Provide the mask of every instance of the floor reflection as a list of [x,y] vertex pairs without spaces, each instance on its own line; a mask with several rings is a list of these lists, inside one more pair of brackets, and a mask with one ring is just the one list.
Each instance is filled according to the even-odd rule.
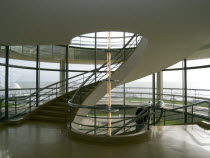
[[163,158],[174,157],[196,158],[200,157],[204,158],[209,157],[210,151],[210,131],[203,129],[196,125],[180,126],[168,126],[160,127],[156,126],[152,128],[150,134],[146,135],[149,139],[140,140],[134,143],[121,143],[117,144],[91,143],[70,139],[68,136],[65,125],[39,122],[28,122],[24,124],[17,126],[5,127],[0,129],[0,158],[59,158],[96,158],[108,158],[106,157],[115,158],[128,158],[146,157],[153,158],[159,157]]

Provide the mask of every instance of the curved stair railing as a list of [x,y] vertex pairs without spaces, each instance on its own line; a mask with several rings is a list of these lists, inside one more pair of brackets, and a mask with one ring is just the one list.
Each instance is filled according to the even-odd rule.
[[[139,108],[142,108],[142,106],[112,106],[110,110],[105,106],[88,106],[75,104],[71,104],[71,109],[77,108],[78,109],[88,109],[92,111],[92,115],[83,115],[76,113],[74,113],[74,109],[70,111],[70,115],[73,115],[84,118],[87,121],[76,122],[75,120],[70,122],[72,125],[75,124],[79,126],[79,129],[72,129],[73,131],[89,135],[95,135],[108,136],[108,125],[107,121],[108,117],[107,113],[111,110],[112,110],[114,115],[117,111],[122,110],[129,111],[129,110],[133,111],[133,115],[129,115],[123,116],[120,115],[116,117],[114,117],[115,115],[111,117],[112,121],[112,136],[119,135],[126,135],[133,134],[149,129],[151,125],[155,125],[163,121],[163,117],[165,122],[166,121],[172,121],[170,120],[165,120],[167,117],[172,116],[178,115],[184,111],[186,109],[188,109],[187,114],[193,118],[193,113],[191,113],[194,107],[199,105],[206,104],[210,105],[210,101],[202,101],[200,102],[185,106],[171,109],[165,109],[162,107],[158,107],[157,104],[155,106],[151,106],[151,103],[145,104],[143,106],[144,107],[142,111],[137,115],[135,115],[135,111]],[[100,120],[103,120],[104,124],[100,123]],[[193,123],[191,119],[190,121],[185,123]],[[166,115],[167,112],[174,112],[173,114],[169,113]],[[154,119],[154,115],[158,116],[153,120]],[[178,116],[177,120],[181,119]],[[155,111],[152,110],[155,108]],[[70,128],[72,128],[71,126],[70,124]],[[177,123],[180,124],[182,123]]]
[[[70,120],[71,124],[69,124],[69,128],[74,131],[85,134],[92,135],[98,135],[107,136],[108,134],[108,129],[107,114],[110,109],[109,109],[105,106],[88,106],[75,104],[71,104],[70,108],[71,108],[70,112],[70,116],[74,115],[75,117],[79,117],[83,118],[83,121],[79,122],[78,122],[74,120]],[[149,104],[145,104],[143,110],[137,115],[135,115],[135,113],[132,115],[125,116],[119,115],[112,116],[112,128],[111,126],[112,132],[112,136],[116,135],[120,135],[133,132],[137,132],[150,125],[148,122],[149,121],[148,117],[150,110],[150,106],[152,106],[148,103]],[[143,107],[139,105],[137,106],[112,106],[111,110],[116,112],[119,110],[131,111],[136,111],[136,109],[141,108]],[[93,112],[93,115],[85,115],[79,114],[73,109],[83,109],[88,110]],[[141,128],[137,128],[136,123],[138,121],[142,122],[141,123],[137,125],[142,127]],[[76,129],[71,126],[76,125],[79,127]]]
[[[74,76],[62,81],[57,82],[48,86],[44,87],[28,96],[15,97],[11,98],[8,99],[8,118],[4,118],[7,119],[13,118],[17,117],[30,113],[34,110],[41,105],[45,103],[56,99],[57,98],[59,99],[60,96],[63,96],[67,98],[67,100],[70,100],[70,104],[73,103],[77,103],[81,104],[82,102],[88,94],[84,97],[83,93],[89,93],[91,92],[84,88],[89,85],[92,85],[92,91],[99,83],[103,82],[106,77],[107,64],[105,61],[105,63],[95,70],[90,71],[82,73],[78,75]],[[134,34],[132,37],[126,44],[122,49],[115,53],[115,54],[112,58],[112,71],[114,71],[126,60],[127,60],[132,53],[135,49],[135,48],[141,40],[141,36]],[[68,87],[68,91],[66,90],[67,88],[65,87]]]

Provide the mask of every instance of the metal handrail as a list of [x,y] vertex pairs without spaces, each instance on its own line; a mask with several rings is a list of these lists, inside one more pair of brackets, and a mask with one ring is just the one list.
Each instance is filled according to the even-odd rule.
[[[114,135],[120,130],[125,127],[128,127],[128,125],[136,121],[137,120],[142,119],[149,114],[144,112],[149,110],[147,109],[150,108],[151,104],[149,103],[146,104],[144,104],[144,108],[145,107],[139,114],[134,116],[135,117],[121,117],[122,119],[118,121],[113,122],[112,124],[116,124],[122,122],[126,120],[126,121],[130,120],[130,121],[122,126],[118,127],[115,131],[113,131],[112,135]],[[136,109],[143,106],[135,105],[137,106],[113,106],[109,109],[107,107],[95,106],[88,106],[76,104],[74,104],[74,107],[72,104],[71,108],[82,109],[101,110],[107,110],[108,113],[108,110],[120,109],[128,110],[131,109]],[[102,126],[98,126],[86,125],[75,122],[71,122],[74,124],[90,127],[94,127],[94,129],[92,129],[86,132],[86,134],[90,133],[100,128],[107,128],[103,131],[107,130],[108,123]],[[95,117],[84,115],[79,115],[75,113],[76,116],[89,118],[102,119],[104,118],[100,117]],[[114,119],[116,118],[112,118],[106,117],[106,119]],[[71,116],[73,113],[74,112],[71,112]],[[116,128],[116,126],[112,127],[115,128]],[[119,120],[119,117],[118,118]]]
[[175,108],[171,109],[164,109],[164,111],[176,111],[180,109],[186,108],[198,105],[204,103],[210,104],[210,101],[203,101],[189,105],[186,105],[182,107]]
[[[150,103],[146,104],[144,109],[137,115],[133,117],[123,117],[123,120],[121,116],[120,118],[121,119],[112,123],[113,125],[124,121],[124,124],[118,126],[108,127],[108,123],[102,126],[90,125],[86,125],[75,122],[72,122],[75,124],[90,127],[95,128],[85,132],[85,134],[90,134],[90,133],[95,131],[94,135],[95,134],[99,134],[99,133],[107,131],[108,128],[112,128],[116,130],[112,131],[112,136],[116,135],[117,133],[123,129],[128,128],[122,133],[126,133],[131,127],[135,127],[137,125],[130,125],[133,123],[137,120],[142,119],[143,119],[143,121],[142,125],[148,125],[148,130],[150,125],[154,125],[160,122],[162,122],[161,120],[163,116],[163,113],[170,111],[175,112],[179,111],[180,109],[184,109],[196,106],[200,104],[206,103],[210,105],[210,101],[202,101],[197,103],[196,103],[189,105],[188,105],[181,107],[170,109],[159,108],[155,106],[151,106],[151,104]],[[105,107],[97,106],[87,106],[76,104],[75,104],[71,106],[73,107],[71,108],[79,108],[96,110],[101,109],[113,110],[114,109],[122,109],[127,110],[125,109],[130,109],[130,107],[126,105],[127,106],[113,106],[112,109],[108,109],[104,106]],[[98,119],[101,117],[97,117],[95,112],[95,116],[88,116],[80,115],[80,117],[84,117],[96,119]],[[154,119],[152,119],[154,114],[160,114],[155,122],[151,121]],[[160,110],[158,111],[150,112],[150,108]],[[137,105],[135,106],[131,106],[131,108],[137,108],[141,106]],[[147,117],[147,121],[145,123],[144,121],[145,117]],[[177,120],[182,119],[184,118],[180,118],[176,119],[174,119],[172,120]],[[106,119],[114,119],[112,118],[106,117]],[[129,122],[127,122],[125,124],[125,120]],[[133,129],[134,132],[137,129]],[[102,129],[99,131],[97,130]],[[169,121],[171,120],[166,120]]]
[[[165,122],[169,121],[175,121],[184,119],[183,120],[183,122],[181,123],[187,123],[190,121],[184,121],[185,118],[186,120],[188,117],[188,115],[191,116],[191,123],[193,123],[194,117],[198,117],[203,119],[206,120],[210,120],[210,109],[207,111],[209,114],[208,116],[202,116],[196,112],[201,111],[203,112],[205,110],[198,110],[193,107],[198,106],[201,104],[204,104],[205,103],[209,105],[209,109],[210,107],[210,101],[200,101],[202,102],[193,103],[195,104],[186,105],[181,107],[170,109],[162,108],[161,111],[151,113],[151,115],[157,114],[161,113],[159,117],[158,122],[163,122],[165,126]],[[185,115],[184,116],[180,118],[181,117],[170,119],[166,119],[168,117],[173,116],[173,117],[180,114],[180,112],[183,112]],[[168,113],[166,116],[167,111],[168,112],[175,112],[175,114]],[[164,117],[164,119],[164,120],[161,121],[161,118]],[[189,109],[193,111],[188,111]],[[179,124],[182,122],[178,123]],[[162,115],[164,114],[164,116]]]

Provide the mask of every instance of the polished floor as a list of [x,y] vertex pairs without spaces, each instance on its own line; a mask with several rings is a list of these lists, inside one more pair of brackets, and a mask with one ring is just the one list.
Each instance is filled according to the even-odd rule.
[[12,126],[0,127],[0,158],[70,158],[136,158],[140,157],[157,158],[205,158],[210,157],[210,130],[205,130],[196,125],[176,126],[154,127],[144,140],[133,143],[107,144],[91,143],[69,139],[65,126],[58,124],[51,124],[31,121],[18,126]]

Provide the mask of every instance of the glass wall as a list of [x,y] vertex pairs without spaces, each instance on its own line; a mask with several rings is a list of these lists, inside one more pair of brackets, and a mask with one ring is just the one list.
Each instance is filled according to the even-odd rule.
[[[106,62],[107,42],[107,32],[100,32],[83,35],[74,39],[69,47],[68,45],[68,55],[66,50],[66,46],[45,45],[37,46],[26,45],[22,46],[9,46],[9,63],[8,67],[9,71],[8,89],[9,98],[24,96],[29,96],[35,91],[55,83],[66,79],[68,72],[68,77],[72,78],[69,82],[69,91],[78,88],[81,83],[86,80],[89,75]],[[210,86],[209,82],[210,78],[210,61],[209,57],[204,59],[191,59],[187,60],[187,104],[195,103],[210,99]],[[153,96],[152,93],[152,75],[140,79],[117,87],[112,92],[112,103],[118,105],[140,105],[152,101]],[[182,61],[162,71],[163,75],[162,80],[162,96],[167,108],[172,108],[179,107],[184,105],[184,81],[183,72],[184,70],[183,63]],[[6,55],[5,46],[0,46],[0,111],[1,117],[4,116],[5,88],[5,80],[6,62],[5,57]],[[133,37],[133,33],[115,32],[111,32],[111,44],[113,59],[119,50],[123,52],[121,48]],[[101,75],[97,78],[106,78],[106,67],[97,72],[96,76]],[[15,102],[15,108],[20,107],[22,103],[10,100],[9,105],[11,110],[14,106],[14,102]],[[209,109],[208,105],[201,105],[200,107],[208,110]],[[198,114],[205,116],[210,114],[210,113],[204,112]],[[62,86],[64,91],[66,84],[61,85],[55,85],[58,86]],[[106,96],[102,100],[106,103]],[[158,92],[156,88],[156,97]],[[133,42],[137,41],[133,38]],[[157,88],[157,82],[155,87]]]

